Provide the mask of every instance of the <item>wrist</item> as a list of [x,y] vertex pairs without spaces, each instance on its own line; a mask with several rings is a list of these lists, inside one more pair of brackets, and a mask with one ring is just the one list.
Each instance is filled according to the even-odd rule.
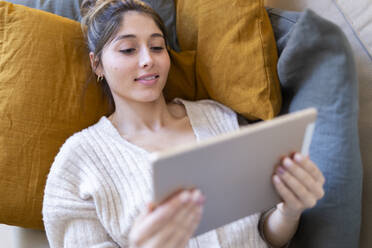
[[279,207],[277,207],[275,211],[277,212],[278,216],[279,216],[283,219],[288,222],[299,222],[302,212],[291,212],[283,211],[283,209]]
[[283,213],[280,209],[280,203],[276,207],[262,214],[259,223],[259,228],[260,234],[263,240],[267,243],[269,247],[288,247],[289,243],[297,229],[299,224],[300,216],[301,218],[301,213],[295,214],[297,213],[292,212],[288,214]]

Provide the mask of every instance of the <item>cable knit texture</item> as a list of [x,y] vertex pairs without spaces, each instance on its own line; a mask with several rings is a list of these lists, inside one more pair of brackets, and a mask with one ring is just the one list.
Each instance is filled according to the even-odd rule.
[[[46,232],[51,248],[68,247],[95,247],[99,248],[120,247],[128,247],[128,234],[135,218],[144,208],[151,199],[152,191],[151,175],[152,171],[149,162],[150,153],[122,138],[117,130],[104,115],[97,123],[81,131],[76,133],[66,140],[56,157],[49,173],[45,190],[43,208],[43,219]],[[195,102],[191,102],[179,99],[173,101],[184,105],[196,137],[198,141],[227,132],[233,131],[239,128],[236,114],[229,108],[211,100],[203,100]],[[267,247],[258,232],[259,214],[255,214],[199,236],[190,240],[187,247],[194,248],[263,247]]]

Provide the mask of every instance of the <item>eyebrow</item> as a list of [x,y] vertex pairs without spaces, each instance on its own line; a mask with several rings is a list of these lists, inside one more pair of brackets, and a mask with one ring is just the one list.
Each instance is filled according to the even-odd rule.
[[[133,34],[128,34],[124,35],[121,35],[115,38],[113,42],[115,42],[119,40],[130,38],[136,38],[137,36]],[[150,36],[151,38],[158,37],[164,38],[164,36],[162,34],[158,33],[154,33]]]

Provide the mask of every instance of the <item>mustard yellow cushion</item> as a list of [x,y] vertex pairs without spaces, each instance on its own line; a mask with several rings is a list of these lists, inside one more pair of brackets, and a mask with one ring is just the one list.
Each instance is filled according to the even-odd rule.
[[[281,92],[276,70],[277,60],[277,53],[275,39],[269,18],[264,8],[262,0],[177,0],[177,33],[180,46],[182,51],[194,51],[194,83],[187,81],[187,85],[194,86],[184,95],[193,99],[212,98],[230,107],[237,112],[250,119],[271,119],[279,112],[281,105]],[[177,84],[173,82],[167,86],[167,92],[173,96],[177,90],[173,89]],[[172,69],[170,75],[172,76]]]
[[22,6],[0,1],[0,8],[0,183],[0,223],[25,227],[43,229],[41,212],[43,192],[47,174],[55,156],[65,140],[75,132],[95,123],[107,110],[98,88],[93,84],[88,87],[85,97],[81,95],[90,70],[89,60],[79,23],[56,15]]

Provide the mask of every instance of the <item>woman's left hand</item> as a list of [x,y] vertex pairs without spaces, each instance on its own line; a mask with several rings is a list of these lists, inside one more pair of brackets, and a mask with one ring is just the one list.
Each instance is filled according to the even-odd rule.
[[308,158],[299,153],[295,153],[294,160],[287,156],[283,159],[281,165],[278,166],[273,177],[274,184],[277,191],[283,200],[283,202],[278,204],[277,207],[283,216],[293,219],[298,220],[305,209],[314,207],[319,199],[321,199],[324,195],[324,191],[323,187],[325,180],[323,175],[316,165]]

